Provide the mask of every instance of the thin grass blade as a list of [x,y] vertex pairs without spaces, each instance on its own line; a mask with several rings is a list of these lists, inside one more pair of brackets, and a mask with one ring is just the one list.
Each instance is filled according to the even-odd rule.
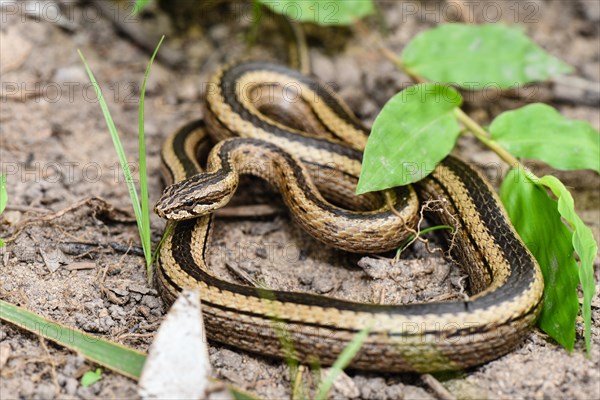
[[339,356],[331,368],[329,373],[319,386],[315,400],[325,400],[336,378],[349,364],[354,357],[358,352],[371,331],[371,326],[367,326],[360,331],[346,347]]
[[[81,51],[78,49],[78,53],[84,65],[91,82],[96,91],[100,105],[110,133],[128,188],[141,239],[143,238],[142,213],[138,196],[134,183],[134,181],[122,144],[120,140],[119,135],[99,85],[86,60]],[[144,254],[146,250],[142,239],[142,244],[144,248]]]
[[147,180],[146,155],[144,117],[144,104],[147,81],[151,67],[165,36],[163,35],[155,49],[153,55],[149,61],[145,72],[141,89],[139,104],[138,125],[139,155],[140,183],[141,215],[141,236],[148,272],[148,277],[152,276],[150,267],[152,262],[151,241],[149,205],[148,187]]

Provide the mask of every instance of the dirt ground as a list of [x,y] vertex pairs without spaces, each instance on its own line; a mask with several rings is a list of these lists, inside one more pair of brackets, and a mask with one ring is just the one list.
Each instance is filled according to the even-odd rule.
[[[102,199],[119,210],[130,212],[129,198],[100,109],[76,50],[82,50],[101,84],[128,154],[137,155],[137,97],[149,53],[143,48],[154,45],[162,33],[167,35],[160,59],[153,67],[146,97],[146,124],[150,195],[153,204],[163,190],[159,169],[159,148],[165,136],[188,121],[202,117],[201,103],[208,77],[220,63],[244,56],[269,57],[285,61],[283,42],[265,21],[266,39],[249,46],[247,38],[253,24],[247,3],[233,2],[203,9],[191,28],[185,18],[195,18],[194,11],[183,10],[170,16],[154,3],[138,18],[105,2],[1,2],[0,55],[0,165],[8,180],[9,206],[0,219],[0,237],[11,239],[0,252],[0,298],[62,323],[146,351],[165,311],[155,289],[148,286],[135,223],[107,211]],[[399,52],[415,34],[456,17],[457,6],[471,3],[475,22],[502,22],[522,25],[530,36],[548,51],[576,68],[575,76],[597,88],[600,80],[599,1],[539,1],[419,2],[378,1],[379,15],[365,20],[371,32],[366,37],[345,29],[311,29],[309,33],[314,74],[333,85],[368,126],[388,98],[411,82],[372,47],[373,35],[383,35],[387,46]],[[394,273],[358,266],[359,257],[324,247],[297,228],[284,211],[257,220],[220,218],[209,258],[210,266],[231,281],[239,278],[231,273],[232,265],[278,289],[297,290],[356,300],[403,303],[461,296],[464,276],[436,253],[430,255],[420,243],[410,250]],[[517,350],[495,361],[459,374],[437,377],[455,398],[600,399],[600,310],[594,300],[591,359],[584,355],[582,320],[578,321],[576,349],[570,354],[540,331],[534,331]],[[84,389],[78,379],[95,366],[67,350],[4,323],[0,329],[0,398],[136,398],[136,382],[106,370],[101,381]],[[270,400],[290,398],[290,384],[285,363],[210,344],[210,358],[218,378]],[[547,101],[569,117],[583,119],[600,129],[600,109],[584,99],[568,81],[529,87],[524,95],[467,96],[466,110],[484,125],[500,112],[534,101]],[[375,374],[349,371],[345,383],[333,391],[333,398],[380,399],[424,399],[440,397],[417,375]],[[536,172],[557,174],[573,191],[580,215],[600,238],[600,177],[588,171],[560,173],[538,164]],[[458,153],[497,178],[501,162],[469,137],[460,139]],[[263,185],[250,182],[237,204],[272,203],[273,193]],[[165,224],[152,215],[153,242],[158,243]],[[600,280],[597,256],[596,279]]]

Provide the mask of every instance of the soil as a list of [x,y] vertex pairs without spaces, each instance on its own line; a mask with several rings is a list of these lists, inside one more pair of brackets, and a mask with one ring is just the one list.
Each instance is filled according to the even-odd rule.
[[[253,25],[246,2],[205,6],[196,24],[190,25],[191,12],[168,13],[153,3],[139,18],[127,12],[106,13],[115,6],[107,2],[2,2],[0,37],[2,81],[0,104],[0,157],[2,172],[8,178],[9,206],[0,219],[0,237],[10,238],[0,252],[0,298],[64,324],[146,351],[166,311],[155,289],[147,284],[144,260],[140,255],[137,226],[131,222],[129,198],[101,111],[76,50],[82,50],[102,87],[128,155],[137,155],[137,120],[139,88],[149,55],[147,51],[164,32],[167,36],[160,58],[153,67],[146,95],[146,127],[151,204],[156,201],[162,190],[159,150],[165,136],[185,123],[202,116],[201,103],[209,76],[220,63],[242,57],[271,57],[285,62],[285,43],[266,21],[259,37],[269,37],[250,46],[248,38]],[[403,303],[464,296],[464,276],[437,253],[429,253],[422,243],[415,244],[392,272],[382,272],[377,258],[365,259],[325,247],[302,232],[284,211],[260,219],[220,218],[208,262],[226,279],[238,281],[234,268],[277,289],[296,290],[361,301]],[[445,21],[455,21],[457,6],[473,2],[378,2],[379,14],[364,21],[371,32],[363,36],[349,29],[312,28],[309,33],[314,74],[333,85],[365,124],[369,125],[388,98],[411,82],[372,46],[374,35],[383,35],[386,45],[397,52],[416,34]],[[592,318],[592,355],[585,357],[582,320],[578,320],[576,348],[570,354],[537,329],[515,351],[493,362],[458,374],[435,376],[455,398],[600,399],[600,311],[596,297]],[[0,398],[137,398],[136,382],[106,370],[101,381],[87,388],[80,385],[79,378],[95,366],[69,351],[3,322],[0,331]],[[475,2],[472,22],[499,22],[522,25],[534,40],[552,54],[575,67],[577,76],[597,87],[600,80],[599,1],[543,1]],[[267,399],[290,399],[290,385],[286,364],[211,343],[209,350],[216,377]],[[546,100],[567,116],[588,121],[599,130],[600,108],[572,99],[558,82],[532,86],[526,95],[467,96],[466,110],[484,125],[501,112],[533,101]],[[423,376],[350,372],[331,394],[333,398],[387,399],[440,397]],[[559,172],[537,163],[536,172],[556,174],[572,189],[580,215],[600,239],[600,177],[591,171]],[[496,185],[503,169],[498,158],[467,136],[461,139],[456,153],[484,168]],[[275,196],[265,185],[250,181],[236,204],[272,203]],[[159,241],[165,224],[153,214],[151,222],[155,245]],[[600,281],[597,256],[595,264],[596,282]],[[305,373],[308,386],[312,375]]]

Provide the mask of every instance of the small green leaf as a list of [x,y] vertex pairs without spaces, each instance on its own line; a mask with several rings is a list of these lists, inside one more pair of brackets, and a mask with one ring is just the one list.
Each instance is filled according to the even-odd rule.
[[582,313],[585,325],[585,338],[587,353],[591,355],[591,302],[595,292],[593,263],[598,250],[598,246],[593,236],[591,229],[584,224],[580,217],[576,214],[573,199],[571,195],[564,185],[556,178],[552,176],[545,176],[539,179],[539,184],[543,185],[552,191],[554,195],[558,198],[558,211],[563,219],[568,223],[572,232],[572,244],[575,251],[579,257],[579,267],[578,272],[580,281],[584,296],[584,302],[582,306]]
[[82,376],[81,381],[81,385],[84,387],[88,387],[101,380],[102,376],[102,371],[99,367],[94,371],[88,371]]
[[489,129],[493,139],[515,156],[541,160],[556,168],[565,170],[592,169],[600,173],[600,135],[588,122],[577,120],[571,120],[562,116],[557,110],[545,104],[537,103],[528,105],[513,111],[504,112],[493,121]]
[[357,187],[357,194],[385,189],[418,181],[430,173],[442,159],[446,157],[454,146],[460,131],[459,125],[453,112],[462,102],[460,94],[450,87],[432,83],[427,83],[410,87],[397,94],[388,101],[376,119],[366,146],[360,178]]
[[309,22],[321,25],[348,25],[363,17],[373,14],[374,8],[372,0],[314,0],[310,1],[296,0],[256,0],[275,12],[284,15],[293,21]]
[[480,25],[446,24],[417,35],[405,48],[402,54],[403,63],[408,70],[415,75],[427,78],[429,80],[458,85],[468,89],[477,89],[492,88],[496,89],[513,87],[536,81],[542,81],[554,76],[571,72],[572,68],[544,51],[528,38],[521,29],[498,24]]
[[140,13],[143,9],[150,1],[151,0],[136,0],[134,5],[134,9],[133,10],[136,15]]
[[572,234],[562,221],[559,213],[557,201],[549,197],[545,189],[534,182],[535,177],[521,169],[512,169],[502,183],[500,194],[512,222],[521,237],[538,262],[543,272],[545,286],[542,312],[538,323],[541,329],[547,333],[568,350],[573,350],[575,338],[575,321],[579,307],[577,295],[577,265],[573,256]]

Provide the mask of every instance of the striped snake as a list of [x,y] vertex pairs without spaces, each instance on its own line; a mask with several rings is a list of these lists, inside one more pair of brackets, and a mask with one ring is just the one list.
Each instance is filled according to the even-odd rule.
[[[205,120],[189,123],[166,140],[161,150],[165,179],[174,184],[167,187],[154,209],[160,216],[173,221],[161,249],[155,279],[163,300],[170,304],[184,287],[199,291],[208,338],[252,352],[278,357],[285,357],[273,320],[284,322],[298,361],[331,364],[361,328],[372,327],[367,338],[351,363],[351,368],[392,372],[457,370],[484,363],[512,351],[534,324],[541,308],[543,281],[539,267],[514,230],[496,194],[480,173],[455,157],[447,156],[428,177],[412,187],[397,188],[381,194],[353,195],[368,134],[346,105],[324,84],[291,68],[263,62],[245,62],[222,67],[211,79],[206,95]],[[442,208],[432,217],[442,223],[456,225],[452,255],[468,274],[471,297],[464,301],[393,305],[359,303],[311,294],[262,289],[223,280],[211,272],[205,261],[212,223],[211,212],[227,203],[235,191],[241,174],[251,174],[267,180],[279,190],[295,221],[312,236],[348,251],[374,253],[394,249],[407,238],[406,228],[415,228],[420,201],[435,200]],[[216,144],[211,151],[203,173],[196,156],[206,147],[210,136]]]

